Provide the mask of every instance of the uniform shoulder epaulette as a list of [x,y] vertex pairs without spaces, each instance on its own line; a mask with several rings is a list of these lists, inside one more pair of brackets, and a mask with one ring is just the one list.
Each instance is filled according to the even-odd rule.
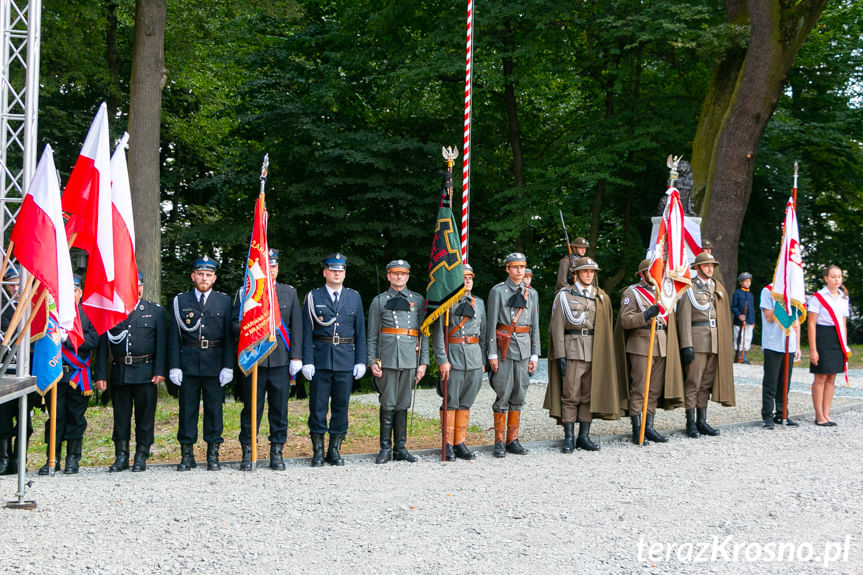
[[359,293],[355,290],[351,288],[347,287],[343,287],[343,289],[349,291],[347,292],[357,293],[357,294]]

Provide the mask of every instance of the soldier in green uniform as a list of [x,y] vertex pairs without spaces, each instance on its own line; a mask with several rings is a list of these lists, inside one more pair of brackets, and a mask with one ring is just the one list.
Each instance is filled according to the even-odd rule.
[[730,314],[729,298],[723,286],[713,279],[715,267],[719,264],[708,252],[702,252],[695,259],[694,266],[697,272],[690,288],[680,299],[677,306],[677,323],[682,362],[686,373],[684,384],[687,436],[697,438],[701,435],[718,436],[720,432],[706,422],[707,401],[715,389],[714,400],[734,406]]
[[489,336],[488,358],[492,373],[491,384],[496,393],[496,400],[493,404],[495,435],[494,457],[504,457],[507,452],[522,455],[528,452],[518,441],[520,414],[529,384],[529,373],[537,369],[540,350],[538,300],[535,291],[523,285],[526,262],[525,254],[511,253],[504,260],[508,278],[491,289],[488,300]]
[[411,403],[411,390],[424,376],[429,361],[428,338],[419,332],[424,318],[425,298],[406,287],[410,274],[410,265],[403,259],[391,261],[387,266],[387,277],[391,288],[375,297],[370,306],[367,333],[367,345],[368,365],[374,377],[380,400],[380,451],[375,462],[381,464],[391,460],[415,462],[416,458],[406,448],[407,411]]
[[590,246],[589,242],[583,237],[576,237],[571,245],[573,251],[572,258],[568,255],[563,257],[559,263],[555,292],[571,285],[571,281],[570,269],[573,265],[573,260],[584,257]]
[[[465,460],[475,459],[475,454],[464,444],[469,418],[469,413],[481,385],[487,351],[487,321],[484,303],[481,299],[472,295],[474,272],[470,265],[463,264],[465,294],[449,311],[449,324],[445,326],[442,319],[435,322],[432,334],[433,349],[442,381],[447,381],[447,395],[446,460],[451,461],[457,457]],[[443,412],[441,408],[441,421],[443,421]]]

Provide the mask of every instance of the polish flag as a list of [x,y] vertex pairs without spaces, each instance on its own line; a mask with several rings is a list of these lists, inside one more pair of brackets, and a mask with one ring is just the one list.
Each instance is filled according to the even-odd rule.
[[125,319],[134,308],[138,300],[137,281],[138,272],[135,254],[135,238],[130,187],[125,152],[129,134],[125,133],[116,148],[110,162],[112,245],[114,279],[111,286],[110,297],[106,297],[103,290],[90,288],[92,263],[88,268],[82,305],[86,308],[87,314],[97,332],[101,334]]
[[26,195],[19,210],[10,239],[15,242],[14,254],[21,265],[37,278],[53,299],[56,306],[56,317],[60,326],[70,332],[74,330],[77,313],[74,294],[73,273],[61,209],[60,189],[51,147],[46,145]]

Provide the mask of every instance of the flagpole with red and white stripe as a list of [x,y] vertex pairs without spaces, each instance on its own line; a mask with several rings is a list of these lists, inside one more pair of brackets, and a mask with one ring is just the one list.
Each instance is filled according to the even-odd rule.
[[461,246],[462,261],[466,264],[468,256],[469,215],[471,142],[472,91],[473,38],[473,0],[468,0],[467,7],[466,54],[465,99],[464,122],[463,152],[462,197]]

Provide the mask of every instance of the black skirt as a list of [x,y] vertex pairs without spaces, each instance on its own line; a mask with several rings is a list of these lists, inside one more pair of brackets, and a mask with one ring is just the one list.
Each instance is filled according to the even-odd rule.
[[828,326],[816,325],[816,347],[819,357],[819,361],[817,365],[810,364],[810,373],[819,374],[831,374],[844,373],[845,354],[839,340],[835,326]]

